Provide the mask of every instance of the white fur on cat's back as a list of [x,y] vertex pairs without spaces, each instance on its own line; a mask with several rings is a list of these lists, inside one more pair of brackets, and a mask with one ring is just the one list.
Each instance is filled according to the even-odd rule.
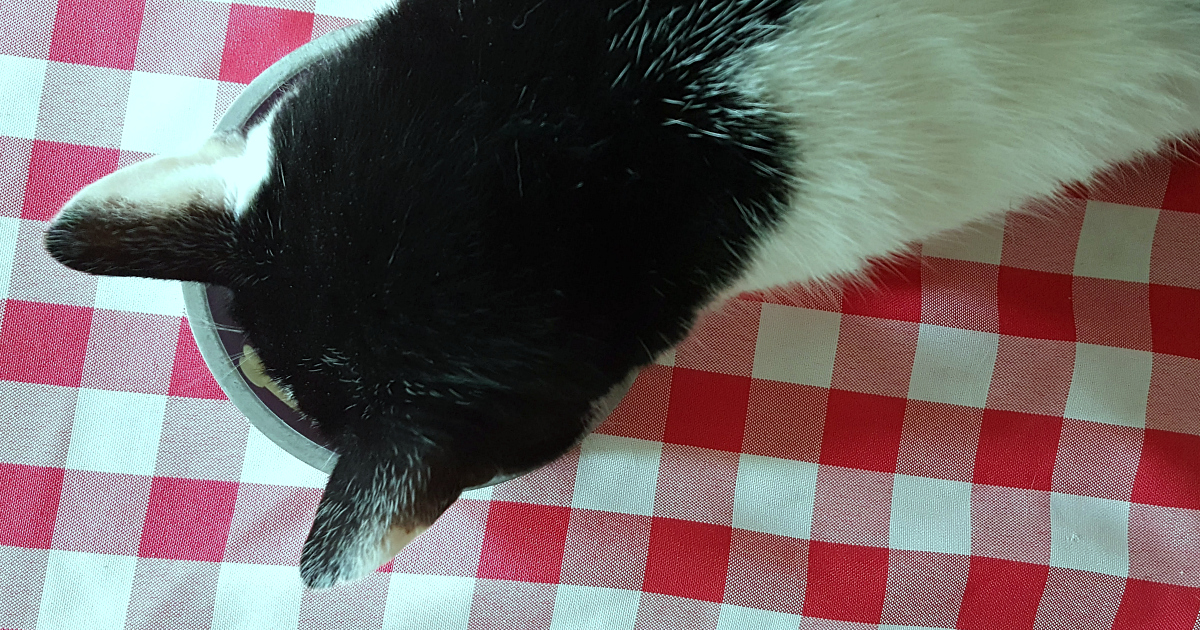
[[787,132],[801,154],[793,172],[797,184],[781,225],[760,244],[735,292],[857,272],[866,258],[895,252],[909,243],[1019,205],[1023,200],[1055,193],[1063,183],[1086,179],[1103,167],[1158,148],[1163,140],[1200,130],[1200,3],[1195,0],[812,0],[795,11],[783,36],[745,52],[738,80],[746,92],[787,116]]

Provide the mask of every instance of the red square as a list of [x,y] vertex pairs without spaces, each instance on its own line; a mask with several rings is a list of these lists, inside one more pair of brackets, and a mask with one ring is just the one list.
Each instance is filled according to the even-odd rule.
[[64,479],[53,543],[54,548],[79,552],[124,555],[137,555],[152,479],[146,476],[67,470]]
[[751,381],[748,377],[726,375],[683,368],[675,368],[673,376],[664,442],[737,452],[741,450],[745,427]]
[[914,322],[921,321],[922,298],[921,293],[921,258],[914,256],[873,262],[862,280],[844,288],[843,292],[842,313],[860,315]]
[[652,519],[646,516],[580,509],[574,509],[572,513],[567,534],[560,577],[561,583],[600,587],[641,590],[645,573]]
[[1200,213],[1200,141],[1194,139],[1189,143],[1180,143],[1177,147],[1179,153],[1173,161],[1166,193],[1161,209],[1185,212]]
[[50,60],[68,63],[98,66],[127,70],[133,70],[140,27],[143,15],[144,0],[59,0],[55,26],[50,49]]
[[1132,495],[1132,502],[1169,507],[1200,509],[1200,436],[1157,430],[1146,430],[1141,455]]
[[732,533],[732,543],[725,598],[724,603],[797,615],[801,614],[805,593],[805,580],[807,573],[808,541],[801,539],[743,530],[734,529]]
[[21,217],[26,219],[47,221],[54,217],[64,204],[82,188],[117,169],[120,151],[115,149],[76,145],[40,140],[34,140]]
[[1153,348],[1155,352],[1195,358],[1200,358],[1200,326],[1195,325],[1200,311],[1200,290],[1154,284],[1150,287],[1150,310],[1153,339]]
[[1074,318],[1072,276],[1020,269],[1012,267],[1001,267],[999,273],[999,310],[1000,332],[1007,335],[1067,341],[1075,341],[1076,335]]
[[288,53],[309,41],[312,37],[314,17],[312,13],[273,8],[232,4],[219,77],[223,81],[249,83],[265,69]]
[[238,493],[238,484],[229,482],[163,477],[155,477],[151,486],[148,509],[138,553],[141,557],[218,562],[223,560]]
[[758,324],[761,313],[761,302],[734,299],[727,302],[718,311],[702,314],[689,335],[675,350],[674,366],[738,376],[750,377],[752,372],[758,333]]
[[227,400],[226,396],[213,377],[211,372],[205,363],[196,344],[186,317],[179,331],[168,393],[172,396]]
[[595,433],[655,441],[663,440],[668,413],[673,367],[654,364],[645,367],[638,375],[630,390],[602,424],[596,428]]
[[905,399],[831,389],[820,455],[820,463],[883,472],[895,472],[906,406]]
[[907,396],[919,335],[919,323],[853,315],[842,315],[832,378],[832,388],[885,396],[902,397]]
[[806,595],[803,610],[805,616],[871,624],[880,624],[888,577],[889,549],[837,544],[813,541],[809,545]]
[[830,389],[819,387],[756,379],[752,381],[742,452],[763,456],[811,462],[818,462]]
[[922,323],[987,332],[999,332],[999,318],[997,301],[999,269],[997,265],[959,260],[928,257],[922,259],[925,265],[923,281],[922,306]]
[[64,475],[64,469],[39,467],[0,463],[0,545],[40,549],[50,549],[62,490]]
[[92,319],[92,310],[80,307],[9,300],[5,304],[3,324],[0,328],[0,379],[72,387],[80,386]]
[[724,596],[732,537],[731,527],[664,518],[654,518],[651,525],[650,542],[643,591],[720,603]]
[[1038,606],[1045,588],[1049,572],[1049,566],[976,556],[972,556],[967,583],[957,625],[960,630],[1012,630],[1016,628],[1034,628]]
[[1126,584],[1124,594],[1113,625],[1113,630],[1192,630],[1200,610],[1200,589],[1129,579]]
[[492,501],[490,507],[477,577],[487,579],[510,580],[531,582],[554,583],[559,581],[571,512],[570,508]]
[[1050,490],[1063,420],[1057,417],[987,409],[984,413],[974,471],[974,483],[1038,490]]

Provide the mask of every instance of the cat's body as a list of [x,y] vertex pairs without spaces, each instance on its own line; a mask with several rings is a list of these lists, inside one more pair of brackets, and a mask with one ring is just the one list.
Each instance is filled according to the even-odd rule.
[[306,582],[319,587],[362,576],[395,551],[393,534],[429,525],[465,486],[546,463],[585,433],[590,403],[685,335],[700,309],[734,292],[855,273],[869,257],[889,254],[916,240],[1008,209],[1200,128],[1200,0],[604,0],[582,3],[563,0],[403,0],[318,68],[246,138],[214,138],[197,154],[135,165],[89,187],[69,202],[47,235],[50,253],[81,271],[217,282],[234,289],[234,310],[272,376],[293,391],[301,409],[336,436],[340,453],[301,563]]

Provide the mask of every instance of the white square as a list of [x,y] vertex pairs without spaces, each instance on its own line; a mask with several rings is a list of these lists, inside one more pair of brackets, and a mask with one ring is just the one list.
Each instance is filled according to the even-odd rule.
[[633,630],[636,620],[641,598],[641,592],[618,589],[561,584],[557,588],[552,622],[549,630]]
[[151,475],[155,472],[159,440],[165,413],[167,396],[81,388],[78,393],[71,439],[66,466],[73,469],[122,474]]
[[937,235],[923,244],[921,252],[924,256],[944,258],[998,265],[1001,261],[1004,230],[1004,221],[1002,216],[997,219],[991,219],[959,229]]
[[1150,209],[1093,201],[1089,201],[1085,215],[1074,264],[1074,275],[1145,283],[1149,282],[1151,253],[1158,218],[1159,210]]
[[0,217],[0,298],[6,297],[10,286],[12,267],[14,260],[16,246],[21,220],[16,218]]
[[[408,630],[412,628],[427,628],[441,630],[467,630],[475,585],[475,578],[393,573],[390,580],[383,626],[387,630]],[[413,620],[421,620],[415,627]]]
[[282,449],[255,427],[250,427],[240,480],[244,483],[317,488],[324,488],[329,476],[317,470]]
[[921,324],[908,395],[912,399],[983,408],[986,402],[998,351],[999,334]]
[[896,549],[969,555],[971,550],[971,483],[910,476],[894,475],[892,495],[892,513],[889,531],[889,547]]
[[182,316],[184,312],[181,283],[174,281],[129,277],[99,276],[95,304],[96,308],[173,316]]
[[1051,565],[1124,577],[1128,577],[1129,563],[1128,535],[1130,506],[1128,502],[1057,493],[1051,493]]
[[315,13],[359,20],[365,20],[371,18],[382,9],[395,4],[395,0],[316,0]]
[[661,442],[598,434],[593,434],[582,442],[572,502],[572,507],[649,516],[653,515],[659,469],[663,446]]
[[814,463],[743,454],[740,457],[736,481],[733,526],[741,529],[796,538],[809,538],[811,533],[818,465]]
[[721,604],[716,630],[794,630],[799,627],[802,618],[797,615],[726,604]]
[[234,563],[222,563],[218,579],[211,627],[215,630],[257,630],[267,628],[297,628],[303,588],[297,567]]
[[105,630],[124,627],[137,563],[137,557],[50,550],[37,625],[38,630],[60,630],[68,628],[72,630]]
[[4,85],[4,98],[0,99],[0,135],[30,139],[34,139],[48,61],[4,55],[0,55],[0,85]]
[[756,378],[829,388],[831,384],[835,358],[840,331],[840,313],[768,304],[763,304],[761,314],[752,376]]
[[1089,344],[1077,343],[1074,369],[1064,417],[1123,426],[1145,427],[1149,391],[1152,375],[1153,353],[1149,352]]
[[213,114],[217,97],[217,81],[190,77],[133,71],[132,75],[121,143],[122,150],[145,152],[155,154],[174,153],[197,146],[211,134]]

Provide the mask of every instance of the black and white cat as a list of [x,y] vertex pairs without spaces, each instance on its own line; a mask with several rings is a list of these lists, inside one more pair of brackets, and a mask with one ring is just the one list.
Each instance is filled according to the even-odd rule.
[[587,431],[588,404],[682,339],[701,309],[736,292],[856,273],[866,260],[1041,196],[1200,128],[1200,0],[401,0],[319,67],[246,136],[215,136],[196,152],[132,165],[89,186],[68,202],[47,232],[46,247],[60,261],[83,272],[216,282],[233,289],[235,311],[272,377],[335,439],[340,452],[303,553],[300,572],[311,587],[326,587],[367,575],[440,515],[465,487],[550,462]]

